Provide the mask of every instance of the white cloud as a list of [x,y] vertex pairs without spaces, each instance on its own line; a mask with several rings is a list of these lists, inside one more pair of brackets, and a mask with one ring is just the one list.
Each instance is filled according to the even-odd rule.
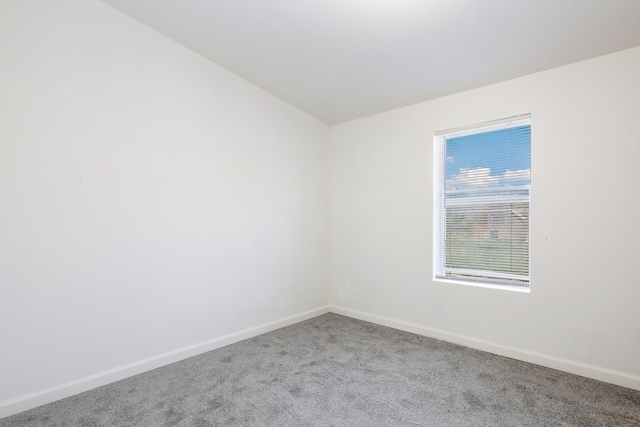
[[506,181],[513,181],[530,180],[530,169],[527,169],[523,170],[519,170],[511,171],[509,170],[505,171],[504,175],[503,175],[502,179]]
[[447,188],[456,188],[474,186],[488,186],[496,183],[500,181],[502,177],[491,175],[491,168],[461,168],[458,174],[453,176],[450,180],[447,180]]
[[530,181],[530,169],[512,171],[508,170],[501,176],[497,175],[491,175],[491,168],[461,168],[458,174],[452,176],[446,183],[448,189],[471,187],[483,187],[495,185],[502,183],[508,185],[516,181]]
[[448,163],[454,163],[455,161],[454,157],[452,156],[448,156],[446,160],[447,160]]

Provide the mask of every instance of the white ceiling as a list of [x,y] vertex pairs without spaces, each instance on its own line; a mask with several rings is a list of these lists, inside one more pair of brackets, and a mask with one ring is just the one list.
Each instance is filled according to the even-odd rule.
[[640,45],[640,0],[102,0],[107,3],[328,124],[333,124],[454,93]]

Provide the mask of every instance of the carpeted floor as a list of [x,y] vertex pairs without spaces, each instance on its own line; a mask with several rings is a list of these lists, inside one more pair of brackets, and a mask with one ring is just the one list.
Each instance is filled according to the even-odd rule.
[[640,392],[360,321],[332,314],[319,317],[72,397],[0,420],[0,427],[46,426],[368,426],[640,426]]

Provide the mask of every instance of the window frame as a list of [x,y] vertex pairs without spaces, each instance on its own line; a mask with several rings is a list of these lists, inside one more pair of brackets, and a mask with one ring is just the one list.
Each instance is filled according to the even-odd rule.
[[[447,156],[447,139],[518,127],[525,125],[531,126],[531,113],[519,115],[472,125],[439,131],[434,134],[433,191],[433,277],[434,281],[524,292],[530,292],[531,278],[531,178],[526,186],[526,202],[529,209],[527,235],[528,242],[527,253],[527,275],[513,275],[487,270],[476,270],[468,269],[467,273],[475,273],[477,276],[448,276],[446,264],[446,225],[447,207],[445,197],[446,190]],[[515,196],[512,202],[523,202],[522,196]],[[482,277],[484,273],[491,272],[493,277]],[[524,192],[525,186],[520,186]],[[496,188],[495,192],[502,191]],[[499,278],[494,276],[504,276]]]

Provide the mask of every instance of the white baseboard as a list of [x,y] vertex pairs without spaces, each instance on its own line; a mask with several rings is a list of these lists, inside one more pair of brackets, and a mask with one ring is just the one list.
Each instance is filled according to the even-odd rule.
[[260,325],[172,351],[122,366],[45,389],[0,402],[0,418],[2,418],[86,391],[154,369],[247,339],[284,327],[328,313],[330,308],[326,306]]
[[329,309],[333,313],[404,331],[445,341],[503,356],[551,368],[613,384],[633,389],[640,390],[640,376],[587,364],[531,351],[498,344],[446,332],[398,320],[333,305]]
[[2,418],[49,403],[154,369],[281,328],[331,312],[337,314],[420,335],[434,338],[508,357],[633,389],[640,390],[640,377],[635,375],[583,363],[458,335],[398,320],[337,306],[326,306],[295,315],[189,346],[69,382],[0,402],[0,418]]

